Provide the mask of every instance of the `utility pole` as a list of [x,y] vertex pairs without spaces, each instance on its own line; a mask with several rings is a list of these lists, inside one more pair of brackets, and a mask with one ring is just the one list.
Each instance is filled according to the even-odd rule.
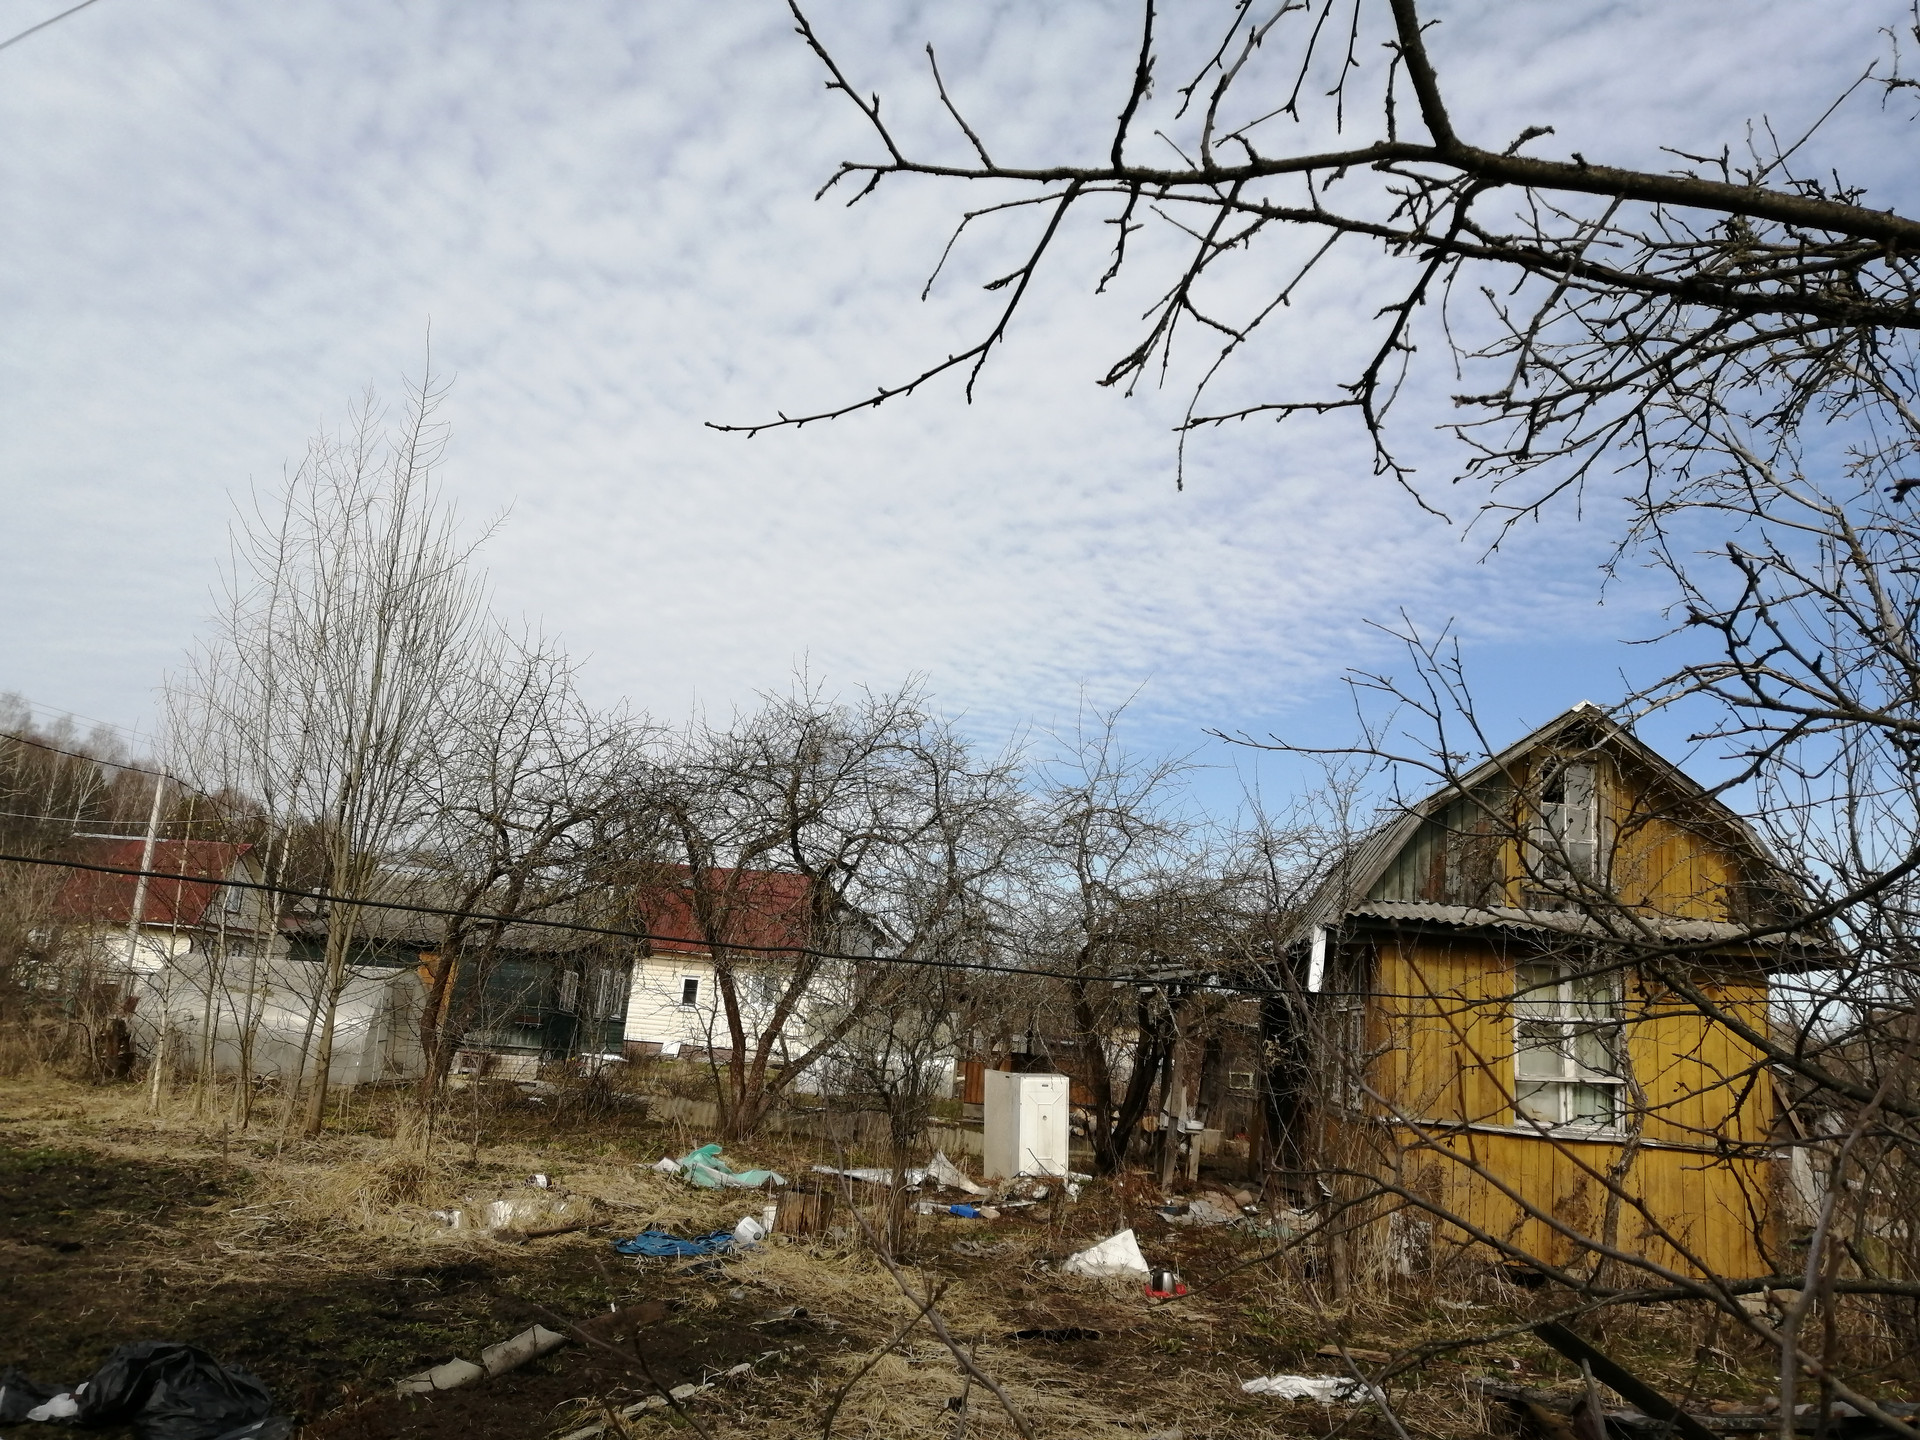
[[151,810],[144,840],[128,925],[127,944],[127,962],[130,973],[136,966],[139,929],[143,919],[148,882],[147,872],[151,870],[161,812],[165,777],[156,774]]
[[[165,777],[156,773],[153,796],[129,918],[127,942],[128,987],[131,994],[136,973],[139,932],[143,920],[149,878],[148,873],[152,868],[164,793]],[[149,1109],[157,1107],[160,1069],[165,1039],[165,1003],[164,998],[156,1030]]]

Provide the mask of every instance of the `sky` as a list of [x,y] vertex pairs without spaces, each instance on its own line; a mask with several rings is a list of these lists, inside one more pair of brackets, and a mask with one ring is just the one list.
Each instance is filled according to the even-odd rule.
[[[1660,594],[1634,572],[1601,586],[1617,511],[1604,491],[1552,511],[1491,554],[1437,436],[1451,373],[1430,366],[1407,397],[1405,444],[1451,524],[1378,476],[1350,423],[1245,424],[1196,437],[1177,488],[1175,434],[1192,368],[1126,397],[1095,382],[1125,349],[1172,249],[1151,234],[1111,294],[1092,294],[1110,226],[1072,228],[968,404],[954,382],[833,423],[745,438],[708,427],[834,404],[911,374],[980,333],[1024,218],[963,244],[928,301],[920,291],[968,194],[921,181],[892,185],[854,208],[813,196],[838,162],[874,146],[775,0],[534,5],[503,0],[267,6],[228,0],[102,0],[0,53],[0,497],[4,498],[0,683],[37,707],[145,731],[155,723],[157,689],[206,623],[236,502],[278,478],[369,386],[394,406],[427,364],[450,385],[445,490],[478,531],[497,608],[564,636],[593,698],[670,719],[745,705],[802,669],[831,687],[892,686],[914,675],[982,738],[1049,733],[1123,702],[1130,744],[1201,756],[1222,796],[1261,773],[1252,756],[1208,740],[1211,730],[1334,744],[1352,734],[1351,670],[1406,670],[1392,626],[1458,633],[1490,727],[1511,735],[1650,673]],[[1905,4],[1690,0],[1569,6],[1436,0],[1434,52],[1464,132],[1502,142],[1530,123],[1556,127],[1544,150],[1651,167],[1740,142],[1752,117],[1801,130],[1887,46]],[[1089,0],[817,0],[814,27],[918,146],[960,158],[926,78],[924,45],[997,158],[1032,161],[1102,153],[1138,40],[1133,6]],[[1234,376],[1229,394],[1332,385],[1365,336],[1381,262],[1342,255]],[[1909,118],[1866,97],[1840,111],[1808,149],[1896,204]],[[1166,75],[1193,64],[1225,6],[1191,3],[1164,20]],[[0,38],[64,7],[0,0]],[[1284,247],[1237,272],[1248,295],[1280,273]]]

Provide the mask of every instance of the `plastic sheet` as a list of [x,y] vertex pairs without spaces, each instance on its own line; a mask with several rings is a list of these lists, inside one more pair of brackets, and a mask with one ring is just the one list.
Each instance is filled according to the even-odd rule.
[[1118,1277],[1145,1279],[1150,1273],[1150,1268],[1141,1251],[1134,1232],[1130,1227],[1070,1257],[1062,1266],[1063,1272],[1097,1278]]
[[726,1249],[734,1243],[734,1235],[731,1231],[719,1230],[697,1237],[683,1238],[664,1231],[648,1230],[628,1240],[614,1240],[614,1248],[621,1254],[654,1258],[689,1258],[714,1254]]
[[775,1172],[763,1168],[736,1172],[720,1156],[723,1147],[717,1143],[712,1143],[693,1150],[675,1162],[682,1176],[699,1188],[757,1188],[770,1182],[784,1186],[786,1179]]
[[[272,1396],[264,1384],[244,1370],[223,1366],[200,1348],[174,1341],[128,1343],[115,1349],[89,1379],[65,1395],[52,1394],[11,1370],[0,1378],[0,1421],[33,1418],[35,1410],[88,1427],[130,1425],[141,1440],[284,1440],[291,1434],[291,1420],[272,1415]],[[15,1416],[16,1397],[35,1393],[45,1398]]]
[[1311,1376],[1279,1374],[1271,1376],[1256,1377],[1242,1383],[1241,1390],[1251,1394],[1265,1394],[1288,1400],[1312,1399],[1324,1405],[1361,1401],[1374,1397],[1374,1388],[1360,1381],[1345,1377]]

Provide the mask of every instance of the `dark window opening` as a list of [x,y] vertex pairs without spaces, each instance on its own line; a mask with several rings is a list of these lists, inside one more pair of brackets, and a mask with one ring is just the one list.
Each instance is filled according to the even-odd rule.
[[682,981],[680,1004],[684,1006],[692,1006],[697,1003],[700,983],[698,977],[685,977]]

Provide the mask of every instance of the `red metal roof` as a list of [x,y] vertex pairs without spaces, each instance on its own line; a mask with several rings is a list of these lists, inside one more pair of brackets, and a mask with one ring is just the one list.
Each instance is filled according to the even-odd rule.
[[[707,872],[707,886],[718,906],[727,907],[723,931],[723,943],[748,946],[801,946],[808,942],[808,898],[811,881],[805,876],[788,872],[757,870],[736,871],[716,868]],[[692,888],[684,878],[690,873],[686,866],[667,866],[666,873],[683,878],[642,886],[635,894],[635,904],[656,953],[705,954],[709,948],[695,919]]]
[[[198,840],[156,840],[148,869],[158,873],[148,880],[141,923],[152,926],[198,926],[223,881],[250,847],[243,844]],[[75,870],[69,872],[53,904],[53,918],[68,921],[125,925],[131,920],[137,881],[136,876]],[[68,858],[89,864],[137,870],[141,867],[144,839],[85,839],[75,842]]]

